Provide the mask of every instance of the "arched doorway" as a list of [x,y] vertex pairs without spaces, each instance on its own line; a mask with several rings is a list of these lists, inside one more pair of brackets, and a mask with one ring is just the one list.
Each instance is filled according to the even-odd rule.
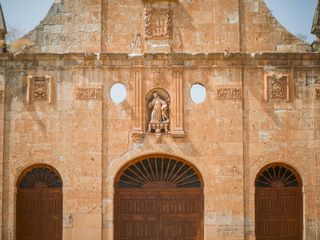
[[62,181],[58,172],[50,166],[44,165],[34,165],[34,166],[27,168],[19,177],[17,185],[17,197],[16,218],[17,240],[62,240]]
[[118,174],[115,183],[114,215],[115,222],[114,226],[115,240],[203,240],[203,184],[199,172],[191,165],[181,160],[167,156],[158,155],[136,160],[125,166]]
[[302,187],[301,180],[297,172],[289,166],[282,164],[272,164],[263,168],[257,176],[255,183],[255,208],[256,240],[266,240],[264,239],[281,240],[289,239],[292,240],[302,240],[303,224],[302,225],[303,217],[302,219],[303,210]]

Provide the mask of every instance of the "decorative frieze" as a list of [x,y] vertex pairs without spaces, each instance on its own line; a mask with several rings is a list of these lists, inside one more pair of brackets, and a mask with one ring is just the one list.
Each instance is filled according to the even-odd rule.
[[47,75],[43,76],[28,76],[27,79],[27,92],[26,97],[27,103],[34,102],[47,102],[51,103],[52,101],[52,77]]
[[239,88],[232,88],[227,87],[223,88],[218,88],[217,91],[217,98],[222,100],[225,99],[241,99],[241,89]]
[[74,91],[74,95],[77,100],[101,100],[103,95],[102,92],[102,88],[100,87],[76,87]]
[[320,88],[316,88],[315,91],[315,99],[320,101]]
[[280,74],[279,75],[275,74],[269,74],[265,75],[265,100],[268,101],[289,101],[289,93],[290,95],[289,86],[289,79],[288,75],[284,75]]
[[173,28],[172,24],[173,16],[173,11],[171,8],[165,9],[158,9],[149,7],[151,8],[145,8],[145,38],[148,39],[168,39],[172,37]]

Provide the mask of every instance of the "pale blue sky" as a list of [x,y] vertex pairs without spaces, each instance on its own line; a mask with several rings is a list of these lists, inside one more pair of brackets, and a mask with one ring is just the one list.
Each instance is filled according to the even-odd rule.
[[[265,0],[268,6],[280,22],[283,25],[291,32],[295,34],[305,34],[308,38],[308,42],[313,42],[314,36],[310,34],[313,16],[317,0]],[[53,1],[54,0],[0,0],[2,5],[8,28],[13,27],[20,29],[25,33],[33,29],[44,17],[47,13]]]

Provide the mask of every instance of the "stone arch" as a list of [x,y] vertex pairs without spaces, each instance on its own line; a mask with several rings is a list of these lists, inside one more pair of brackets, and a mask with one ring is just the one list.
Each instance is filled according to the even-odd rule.
[[61,182],[61,189],[63,186],[63,181],[61,176],[58,170],[52,166],[48,164],[40,163],[36,164],[30,165],[26,167],[18,174],[17,173],[16,181],[16,185],[18,189],[20,184],[24,176],[31,170],[37,168],[45,168],[50,170],[58,176]]
[[255,231],[257,239],[280,239],[284,238],[291,239],[302,240],[303,234],[303,206],[302,183],[301,177],[295,169],[288,165],[283,163],[272,163],[263,167],[256,176],[255,181]]
[[204,211],[203,179],[198,169],[191,163],[183,159],[164,154],[151,154],[138,157],[123,165],[117,173],[114,183],[114,228],[115,240],[123,238],[151,239],[152,238],[160,239],[175,238],[185,238],[197,240],[203,239]]
[[135,163],[139,162],[143,160],[152,157],[150,158],[155,158],[159,157],[162,158],[166,158],[175,160],[180,161],[180,162],[190,166],[198,176],[200,182],[200,186],[199,187],[203,188],[204,186],[204,181],[201,173],[197,167],[192,163],[189,161],[185,160],[182,158],[174,156],[169,154],[157,153],[152,153],[154,154],[149,154],[140,156],[135,158],[134,159],[129,161],[122,165],[120,169],[117,171],[117,175],[115,176],[114,185],[115,186],[121,175],[122,172],[123,174],[123,170],[126,169]]
[[16,182],[17,189],[16,206],[16,231],[17,239],[44,239],[49,238],[51,239],[62,240],[62,215],[63,203],[62,190],[63,184],[62,179],[58,171],[49,165],[45,164],[34,164],[24,169],[20,174]]

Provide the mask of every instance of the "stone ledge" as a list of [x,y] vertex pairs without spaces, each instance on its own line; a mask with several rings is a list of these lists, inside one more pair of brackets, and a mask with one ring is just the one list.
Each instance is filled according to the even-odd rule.
[[149,53],[134,55],[119,53],[90,53],[86,54],[82,53],[53,54],[49,53],[35,54],[21,54],[15,55],[6,53],[0,54],[0,67],[14,67],[18,64],[28,64],[28,67],[51,65],[55,66],[58,61],[60,67],[83,66],[97,66],[128,67],[165,66],[170,67],[179,66],[183,67],[202,66],[210,67],[217,66],[263,66],[270,65],[286,67],[311,67],[320,65],[320,53],[278,53],[274,52],[264,53],[229,53],[218,52],[214,53],[200,53],[196,54],[180,53]]

